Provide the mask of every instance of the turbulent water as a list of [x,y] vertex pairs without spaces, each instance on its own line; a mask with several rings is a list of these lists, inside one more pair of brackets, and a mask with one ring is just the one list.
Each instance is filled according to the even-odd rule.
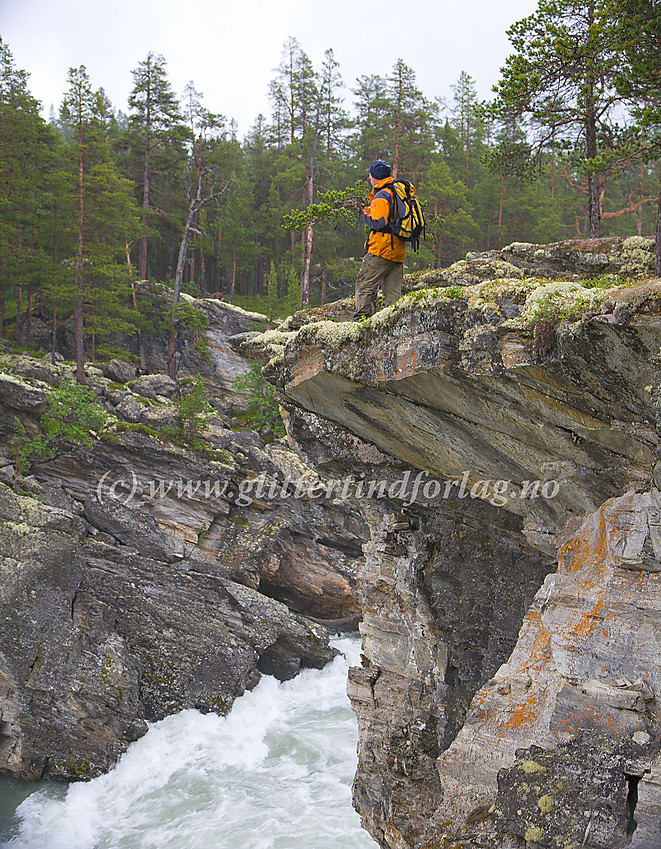
[[[266,676],[254,690],[237,700],[227,718],[188,710],[151,725],[147,734],[131,746],[111,773],[89,782],[41,787],[22,802],[0,836],[0,849],[338,849],[375,849],[376,845],[362,829],[351,804],[351,783],[356,764],[357,725],[345,693],[347,667],[358,662],[359,641],[343,637],[334,643],[344,654],[323,670],[305,670],[296,679],[282,684]],[[19,783],[5,781],[0,787],[6,805],[15,793],[20,793]]]

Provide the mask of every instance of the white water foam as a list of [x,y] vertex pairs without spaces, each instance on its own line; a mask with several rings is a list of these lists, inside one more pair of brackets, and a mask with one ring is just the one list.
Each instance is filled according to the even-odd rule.
[[356,765],[357,725],[345,692],[348,666],[358,663],[359,641],[344,636],[333,643],[344,653],[322,670],[305,670],[296,678],[283,684],[265,676],[255,689],[237,700],[226,718],[188,710],[151,725],[147,734],[131,746],[112,771],[92,781],[70,785],[63,800],[49,787],[36,791],[17,808],[20,823],[15,836],[0,845],[0,849],[338,849],[373,849],[377,845],[360,827],[359,817],[351,807],[351,784]]

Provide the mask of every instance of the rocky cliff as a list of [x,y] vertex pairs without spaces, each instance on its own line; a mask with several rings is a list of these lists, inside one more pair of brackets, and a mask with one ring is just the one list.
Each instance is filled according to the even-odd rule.
[[410,281],[411,293],[359,324],[344,322],[341,307],[333,306],[333,321],[317,313],[299,316],[275,332],[236,338],[237,348],[259,359],[282,393],[290,442],[324,475],[348,479],[344,500],[359,506],[371,531],[357,575],[363,614],[363,666],[350,671],[349,692],[359,720],[360,739],[354,801],[366,828],[385,849],[435,849],[439,847],[661,847],[661,775],[659,705],[661,509],[658,474],[661,325],[661,281],[602,275],[644,273],[652,257],[652,241],[635,239],[542,246],[513,245],[500,254],[472,257],[448,270]]
[[[71,363],[3,354],[0,378],[0,422],[2,426],[0,477],[0,772],[24,778],[85,778],[107,770],[131,741],[146,732],[146,723],[186,707],[226,713],[234,699],[268,673],[286,680],[306,666],[320,667],[332,657],[328,627],[355,627],[359,612],[356,590],[356,569],[368,531],[360,512],[337,499],[325,498],[318,475],[282,442],[265,443],[255,431],[230,429],[229,411],[237,399],[226,391],[235,375],[249,364],[227,346],[228,334],[249,331],[256,318],[217,302],[196,302],[193,308],[207,311],[210,356],[197,365],[215,407],[204,417],[203,446],[193,449],[175,435],[182,415],[176,397],[190,385],[158,372],[141,376],[126,362],[87,366],[89,387],[110,418],[107,427],[86,444],[58,444],[42,458],[34,457],[29,477],[17,476],[11,438],[21,431],[37,436],[52,393],[72,377]],[[184,351],[181,363],[193,370],[193,353]]]

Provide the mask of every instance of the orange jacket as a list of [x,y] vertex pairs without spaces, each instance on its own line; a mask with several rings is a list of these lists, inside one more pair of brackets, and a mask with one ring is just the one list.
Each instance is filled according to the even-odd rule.
[[360,218],[371,229],[367,242],[367,252],[371,254],[398,262],[403,262],[406,255],[406,244],[404,240],[389,233],[382,232],[388,221],[390,210],[390,201],[392,201],[392,191],[382,189],[395,181],[393,177],[387,177],[375,184],[368,197],[369,206],[366,206]]

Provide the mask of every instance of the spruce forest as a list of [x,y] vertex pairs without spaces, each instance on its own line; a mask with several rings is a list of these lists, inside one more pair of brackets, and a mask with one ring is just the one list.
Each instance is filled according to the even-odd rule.
[[476,81],[459,68],[450,99],[419,90],[415,70],[401,60],[354,80],[345,80],[330,48],[316,68],[300,43],[290,37],[267,86],[271,111],[258,117],[242,139],[231,116],[210,113],[195,81],[178,97],[169,81],[166,57],[149,53],[132,72],[134,85],[126,104],[112,104],[82,66],[69,69],[65,99],[46,121],[30,91],[29,71],[17,68],[9,45],[0,40],[0,336],[19,350],[44,345],[34,328],[48,326],[54,351],[63,325],[73,326],[80,361],[118,355],[117,338],[167,331],[180,317],[179,293],[215,297],[275,317],[351,294],[366,235],[357,217],[326,215],[297,229],[286,229],[285,216],[335,197],[361,180],[367,197],[366,167],[377,157],[391,161],[395,175],[413,181],[427,217],[426,237],[417,253],[409,251],[405,271],[447,266],[472,251],[494,250],[515,241],[543,243],[576,238],[638,234],[658,237],[661,170],[661,5],[658,0],[541,0],[537,12],[508,30],[512,49],[488,103],[478,101]]

